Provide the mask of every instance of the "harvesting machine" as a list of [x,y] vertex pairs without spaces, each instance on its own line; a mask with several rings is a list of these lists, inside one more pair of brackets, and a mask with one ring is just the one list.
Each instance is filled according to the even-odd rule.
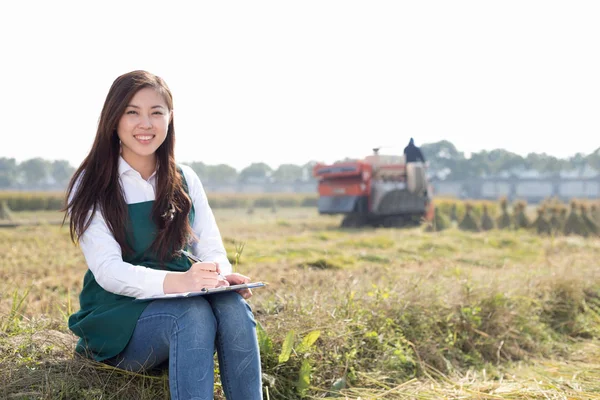
[[318,209],[320,214],[343,214],[342,227],[358,227],[368,225],[390,227],[397,227],[417,224],[423,219],[432,220],[434,211],[432,199],[432,189],[426,178],[426,164],[419,162],[405,162],[404,156],[392,155],[380,155],[377,148],[363,160],[335,163],[330,165],[316,164],[313,168],[313,174],[318,180]]

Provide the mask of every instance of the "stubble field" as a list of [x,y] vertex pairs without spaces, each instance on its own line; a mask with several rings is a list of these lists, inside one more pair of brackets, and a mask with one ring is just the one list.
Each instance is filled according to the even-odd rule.
[[[230,257],[237,272],[268,283],[268,287],[255,290],[250,302],[258,322],[266,399],[320,398],[379,399],[600,399],[600,238],[544,237],[523,230],[468,233],[455,229],[429,233],[420,228],[339,230],[340,217],[319,216],[311,207],[272,210],[216,209],[215,214]],[[16,213],[23,220],[43,222],[39,225],[0,229],[0,399],[144,399],[169,398],[165,372],[141,375],[126,373],[96,363],[72,358],[75,339],[66,326],[66,317],[78,308],[78,294],[86,267],[81,251],[69,241],[68,228],[45,223],[61,219],[56,212]],[[223,398],[218,380],[216,398]]]

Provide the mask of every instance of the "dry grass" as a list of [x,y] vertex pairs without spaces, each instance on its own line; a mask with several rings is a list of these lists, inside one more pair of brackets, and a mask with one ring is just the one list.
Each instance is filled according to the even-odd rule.
[[[462,232],[455,229],[429,233],[420,228],[339,230],[340,217],[319,217],[314,209],[258,210],[250,215],[244,210],[219,210],[215,212],[231,259],[242,242],[245,246],[237,271],[270,283],[267,288],[256,290],[251,304],[273,347],[263,353],[263,368],[270,399],[336,397],[352,399],[449,399],[468,398],[491,399],[600,399],[600,269],[598,265],[600,242],[597,238],[563,237],[542,237],[523,231]],[[67,228],[45,225],[0,229],[0,398],[93,398],[128,399],[159,398],[167,392],[165,375],[132,375],[71,356],[75,340],[66,327],[66,316],[78,306],[77,296],[86,265],[80,251],[69,242]],[[291,331],[297,348],[285,364],[277,360],[285,338]],[[312,371],[309,389],[301,391],[296,384],[301,362],[306,361]],[[298,342],[313,330],[320,330],[319,338],[309,351],[299,352]],[[51,214],[19,214],[22,219],[53,218]],[[24,301],[19,309],[11,313],[20,299]],[[336,382],[345,388],[335,391],[332,387]]]

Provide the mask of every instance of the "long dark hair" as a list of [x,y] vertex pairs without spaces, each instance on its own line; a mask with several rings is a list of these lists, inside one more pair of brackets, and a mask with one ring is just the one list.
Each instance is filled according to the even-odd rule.
[[[120,141],[116,130],[120,119],[133,96],[143,88],[152,88],[162,95],[170,112],[173,108],[172,94],[163,79],[146,71],[132,71],[117,78],[110,88],[103,107],[93,145],[89,153],[71,178],[66,194],[63,224],[70,214],[70,237],[75,243],[90,226],[92,216],[97,210],[101,212],[111,232],[125,254],[131,254],[133,250],[127,239],[127,223],[128,219],[127,206],[119,180],[118,170],[120,151]],[[163,262],[174,256],[176,251],[184,247],[193,234],[188,218],[191,207],[191,201],[184,190],[183,181],[177,169],[174,157],[175,133],[173,117],[170,119],[166,139],[156,151],[157,167],[157,180],[156,197],[152,210],[152,218],[158,229],[157,234],[151,246],[152,252]],[[175,209],[174,218],[164,217],[168,209]]]

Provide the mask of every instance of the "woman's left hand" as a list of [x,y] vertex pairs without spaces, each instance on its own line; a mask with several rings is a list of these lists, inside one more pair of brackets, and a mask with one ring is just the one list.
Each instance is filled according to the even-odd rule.
[[[248,283],[250,282],[250,278],[246,276],[237,273],[233,273],[226,276],[225,277],[231,286],[232,285]],[[240,290],[236,290],[236,292],[240,294],[244,299],[249,299],[252,295],[252,293],[250,289],[242,289]]]

